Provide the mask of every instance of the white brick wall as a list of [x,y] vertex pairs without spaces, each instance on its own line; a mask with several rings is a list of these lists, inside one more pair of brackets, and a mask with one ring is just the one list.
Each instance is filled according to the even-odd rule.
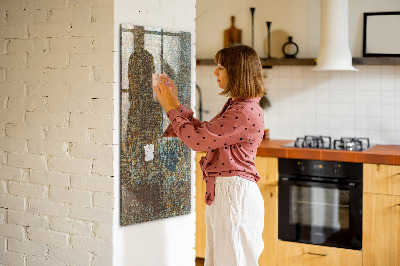
[[1,0],[0,9],[0,265],[39,265],[112,265],[112,230],[114,205],[113,174],[113,157],[115,144],[112,139],[114,107],[113,94],[113,0]]

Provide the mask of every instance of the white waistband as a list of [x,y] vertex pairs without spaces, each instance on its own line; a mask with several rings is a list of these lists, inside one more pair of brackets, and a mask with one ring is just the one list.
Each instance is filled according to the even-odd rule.
[[215,177],[215,184],[219,183],[220,184],[234,182],[238,182],[238,181],[240,182],[244,180],[247,181],[247,180],[239,176],[233,176],[223,177],[217,176],[219,177]]

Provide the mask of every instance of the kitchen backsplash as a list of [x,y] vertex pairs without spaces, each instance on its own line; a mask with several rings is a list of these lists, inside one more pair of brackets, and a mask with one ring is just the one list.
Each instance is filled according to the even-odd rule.
[[[265,81],[269,99],[272,107],[264,111],[266,128],[270,128],[270,137],[276,139],[292,139],[305,135],[326,135],[334,138],[347,137],[369,137],[371,142],[375,144],[400,144],[400,66],[374,66],[356,65],[358,72],[347,71],[317,72],[312,70],[313,66],[275,66],[271,69],[264,70],[266,77]],[[227,98],[218,94],[220,91],[214,75],[215,66],[197,66],[196,71],[196,83],[201,88],[202,96],[203,120],[208,121],[221,109]]]

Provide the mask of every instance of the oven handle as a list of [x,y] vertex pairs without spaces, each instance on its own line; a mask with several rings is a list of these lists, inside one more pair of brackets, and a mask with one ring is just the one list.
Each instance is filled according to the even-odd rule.
[[353,189],[357,186],[355,182],[346,182],[324,181],[306,180],[297,178],[281,177],[279,181],[288,182],[295,185],[302,185],[313,186],[317,185],[319,187],[333,187],[349,189]]

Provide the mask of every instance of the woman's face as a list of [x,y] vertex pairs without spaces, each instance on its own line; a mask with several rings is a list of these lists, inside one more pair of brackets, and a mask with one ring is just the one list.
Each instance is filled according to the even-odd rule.
[[222,65],[218,64],[218,65],[215,71],[214,70],[214,74],[217,78],[217,81],[221,89],[226,89],[228,84],[228,75],[227,71]]

